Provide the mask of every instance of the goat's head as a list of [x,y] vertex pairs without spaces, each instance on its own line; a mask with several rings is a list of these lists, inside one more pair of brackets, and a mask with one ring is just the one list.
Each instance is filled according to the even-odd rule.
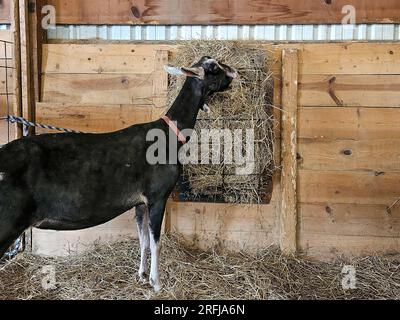
[[233,79],[237,77],[237,71],[230,67],[208,56],[204,56],[197,63],[190,67],[179,67],[181,68],[165,66],[165,70],[170,74],[180,76],[184,76],[198,79],[204,86],[205,91],[207,94],[212,93],[228,90]]

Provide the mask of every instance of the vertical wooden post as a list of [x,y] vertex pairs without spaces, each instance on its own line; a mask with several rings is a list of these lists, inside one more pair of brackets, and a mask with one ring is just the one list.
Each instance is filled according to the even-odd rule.
[[[13,7],[11,13],[11,19],[13,34],[13,54],[14,68],[13,72],[14,86],[14,91],[15,95],[14,102],[13,114],[20,117],[22,114],[21,77],[21,62],[20,39],[20,27],[19,4],[19,0],[13,0]],[[15,139],[22,138],[23,134],[22,125],[19,124],[15,126],[17,127]]]
[[34,96],[34,104],[32,110],[34,117],[36,116],[36,102],[40,102],[41,88],[41,65],[42,44],[46,36],[46,30],[43,29],[41,23],[41,10],[43,5],[42,0],[29,0],[29,31],[31,59],[32,75],[32,80],[31,80],[33,84],[32,93]]
[[[30,121],[35,121],[34,111],[35,103],[34,85],[33,76],[33,69],[31,63],[32,61],[31,38],[29,16],[29,0],[19,0],[20,29],[20,36],[21,64],[22,94],[22,116]],[[30,130],[31,135],[35,130]]]
[[[38,76],[39,70],[37,66],[37,39],[36,35],[37,31],[37,22],[35,10],[36,3],[28,0],[18,0],[14,5],[15,10],[18,10],[19,18],[19,35],[20,79],[20,86],[21,110],[20,115],[30,121],[35,121],[35,114],[36,100],[38,96],[38,81],[34,78]],[[32,250],[32,229],[30,229],[25,232],[25,250],[30,251]],[[34,128],[30,128],[28,133],[34,134]],[[14,24],[18,24],[16,20]]]
[[282,170],[281,181],[282,187],[281,210],[281,248],[284,253],[288,254],[295,253],[297,249],[297,196],[296,192],[297,178],[297,127],[298,87],[298,51],[293,49],[284,49],[282,52],[282,106],[283,110],[282,115]]

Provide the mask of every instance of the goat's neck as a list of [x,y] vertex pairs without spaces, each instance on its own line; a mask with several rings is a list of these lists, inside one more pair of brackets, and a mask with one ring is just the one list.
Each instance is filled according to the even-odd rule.
[[204,103],[205,96],[205,92],[203,84],[197,79],[193,78],[187,78],[178,96],[167,113],[166,115],[172,120],[176,122],[178,127],[180,130],[187,129],[193,129],[198,115],[199,109]]

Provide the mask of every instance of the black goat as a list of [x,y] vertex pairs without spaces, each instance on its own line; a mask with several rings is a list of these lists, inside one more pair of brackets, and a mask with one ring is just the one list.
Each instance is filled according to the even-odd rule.
[[[146,140],[148,132],[154,129],[162,130],[168,138],[172,134],[175,140],[181,136],[180,130],[194,128],[199,109],[204,107],[205,101],[210,94],[228,89],[231,82],[236,76],[235,70],[209,57],[204,57],[190,68],[179,68],[165,67],[169,73],[188,77],[180,93],[164,118],[148,123],[135,125],[116,132],[101,134],[46,134],[13,141],[0,149],[0,258],[17,238],[28,228],[32,226],[42,229],[63,230],[76,230],[92,227],[106,222],[135,207],[141,247],[141,261],[139,275],[144,281],[147,271],[147,250],[151,249],[151,262],[150,283],[156,291],[161,289],[158,270],[160,231],[166,202],[179,177],[182,167],[180,163],[150,164],[146,158],[146,152],[153,142]],[[172,146],[166,145],[165,154],[178,153],[178,148],[184,141],[179,138],[174,150],[169,150]],[[171,120],[176,124],[175,130]]]

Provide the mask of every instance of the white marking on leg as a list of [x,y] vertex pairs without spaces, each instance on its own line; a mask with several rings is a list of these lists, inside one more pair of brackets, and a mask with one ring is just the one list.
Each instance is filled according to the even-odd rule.
[[142,226],[140,227],[138,223],[138,227],[139,239],[141,251],[141,260],[139,270],[139,276],[141,281],[147,283],[146,274],[148,271],[147,256],[150,244],[149,236],[148,217],[148,211],[146,210],[143,215],[142,222]]
[[150,283],[153,287],[156,292],[158,292],[162,289],[161,284],[159,276],[159,260],[160,252],[161,246],[160,248],[160,243],[155,241],[153,233],[152,233],[150,229],[150,238],[151,260],[151,266],[150,279]]
[[0,181],[3,181],[5,176],[5,173],[4,172],[0,172]]

